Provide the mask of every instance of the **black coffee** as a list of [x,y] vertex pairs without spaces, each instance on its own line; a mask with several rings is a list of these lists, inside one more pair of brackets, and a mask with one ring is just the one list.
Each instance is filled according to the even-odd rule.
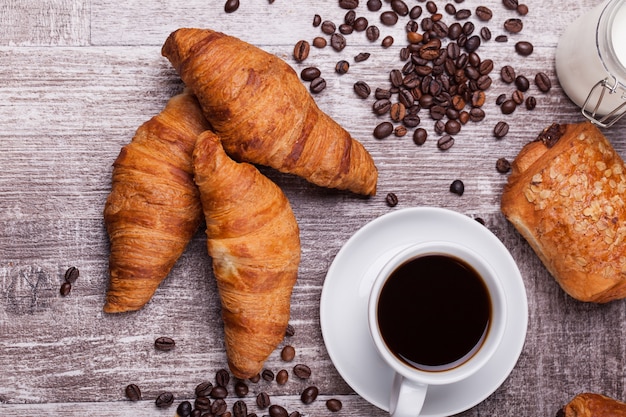
[[488,331],[491,314],[491,303],[487,288],[479,274],[462,260],[444,255],[425,255],[406,262],[395,270],[384,285],[379,296],[377,316],[381,334],[390,351],[406,363],[418,369],[432,371],[442,371],[456,367],[472,356],[481,345]]

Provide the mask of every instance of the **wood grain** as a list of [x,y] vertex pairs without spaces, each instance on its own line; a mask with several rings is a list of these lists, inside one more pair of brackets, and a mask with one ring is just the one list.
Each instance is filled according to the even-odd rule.
[[[507,176],[494,170],[497,158],[513,159],[521,147],[552,122],[579,122],[583,118],[559,87],[552,61],[560,33],[573,19],[596,4],[596,0],[562,2],[557,6],[546,0],[529,1],[523,34],[510,36],[509,43],[484,42],[478,53],[494,60],[495,68],[482,123],[467,123],[448,152],[437,149],[432,120],[419,113],[430,137],[421,148],[408,136],[374,140],[372,130],[384,118],[372,115],[373,96],[360,100],[352,90],[354,82],[364,80],[373,88],[389,86],[389,70],[402,67],[398,51],[406,44],[404,24],[384,28],[362,3],[358,12],[396,38],[395,46],[385,49],[358,32],[348,36],[348,46],[341,52],[313,48],[307,61],[296,64],[291,55],[295,42],[321,35],[311,24],[314,13],[339,23],[346,12],[330,1],[245,1],[237,12],[225,15],[222,2],[191,0],[186,2],[82,0],[6,1],[0,7],[0,192],[0,412],[6,416],[43,415],[172,415],[175,409],[157,410],[153,399],[164,389],[175,393],[177,400],[192,398],[195,385],[210,378],[225,364],[219,304],[203,233],[199,231],[152,301],[140,312],[108,316],[101,312],[107,283],[108,244],[101,213],[110,188],[111,165],[123,144],[129,142],[138,126],[158,112],[183,85],[159,50],[170,31],[183,26],[209,27],[237,36],[285,59],[298,72],[308,65],[320,67],[329,87],[315,98],[319,106],[352,133],[372,153],[380,172],[378,195],[369,199],[316,187],[298,178],[261,168],[264,173],[281,186],[291,201],[302,231],[302,262],[292,304],[292,323],[297,333],[283,342],[296,346],[296,362],[284,364],[277,350],[266,363],[269,370],[289,369],[297,362],[313,367],[311,381],[290,380],[285,386],[267,383],[253,384],[246,400],[253,411],[255,394],[266,389],[274,402],[311,416],[329,415],[323,401],[333,397],[343,400],[343,410],[335,415],[387,415],[361,398],[344,382],[327,355],[319,324],[319,300],[326,273],[339,248],[362,226],[381,215],[400,208],[418,206],[446,207],[480,219],[509,248],[523,275],[530,308],[527,340],[518,364],[504,384],[484,402],[461,414],[465,416],[494,415],[551,415],[579,391],[592,391],[623,398],[626,347],[623,341],[625,306],[621,301],[602,306],[578,303],[563,293],[522,238],[499,212],[499,197]],[[494,104],[497,95],[514,91],[500,80],[497,71],[507,63],[529,78],[544,70],[554,85],[549,95],[530,87],[539,104],[533,112],[521,108],[505,117]],[[502,22],[516,13],[504,10],[499,0],[482,2],[494,10],[494,19],[488,23],[494,35],[503,33]],[[605,132],[621,155],[626,155],[624,120]],[[66,298],[58,292],[67,267],[78,266],[81,275]],[[309,407],[300,403],[299,394],[308,383],[320,386],[321,397]],[[159,336],[171,336],[178,342],[174,352],[155,352],[152,342]],[[513,52],[514,41],[523,37],[536,45],[533,55],[523,58]],[[130,382],[141,386],[145,400],[134,404],[125,399],[123,389]],[[512,128],[504,139],[495,139],[491,130],[498,120],[506,120]],[[465,182],[463,197],[450,193],[448,187],[455,178]],[[349,73],[340,76],[333,71],[339,58],[351,62]],[[400,203],[393,209],[384,204],[387,192],[396,192]],[[362,51],[372,54],[366,62],[353,63],[353,57]]]

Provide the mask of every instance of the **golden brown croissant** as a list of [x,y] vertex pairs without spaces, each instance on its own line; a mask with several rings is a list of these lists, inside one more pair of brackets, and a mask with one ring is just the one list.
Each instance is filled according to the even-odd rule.
[[150,300],[157,288],[180,256],[202,220],[202,212],[197,188],[193,182],[192,155],[197,135],[209,127],[194,96],[186,91],[170,99],[163,111],[139,127],[130,144],[123,147],[114,164],[111,191],[105,205],[104,216],[110,243],[110,257],[109,261],[110,279],[104,311],[111,313],[138,310]]
[[520,152],[512,165],[512,171],[502,196],[501,209],[506,217],[529,243],[552,275],[567,293],[578,300],[602,303],[626,297],[626,202],[623,197],[626,190],[626,168],[621,158],[597,127],[588,122],[578,124],[554,125],[542,132],[540,140],[529,143]]
[[279,187],[261,173],[251,164],[234,162],[224,151],[217,136],[211,130],[199,135],[194,154],[195,180],[199,188],[207,227],[207,242],[208,252],[211,257],[222,305],[226,350],[230,369],[237,378],[248,378],[257,374],[261,369],[266,359],[283,339],[290,315],[290,302],[292,290],[295,285],[300,258],[300,244],[298,224],[287,199]]
[[577,395],[567,404],[557,412],[556,417],[626,417],[626,403],[617,400],[600,394],[590,393],[583,393]]
[[208,119],[219,136],[227,153],[236,160],[269,166],[281,171],[298,175],[319,186],[347,190],[366,195],[374,195],[376,191],[377,171],[372,158],[362,145],[328,115],[321,111],[292,68],[283,60],[239,39],[209,30],[183,28],[171,33],[162,49],[162,54],[169,59],[185,83],[196,94]]

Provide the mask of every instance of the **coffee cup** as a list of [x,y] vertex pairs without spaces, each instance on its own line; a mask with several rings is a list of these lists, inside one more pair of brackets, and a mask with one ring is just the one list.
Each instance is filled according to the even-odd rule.
[[368,325],[377,351],[394,373],[389,402],[389,413],[395,417],[419,416],[429,386],[452,384],[468,378],[484,367],[493,356],[503,338],[507,317],[507,302],[501,279],[485,259],[469,247],[451,242],[436,241],[413,245],[402,249],[383,265],[374,281],[368,302]]

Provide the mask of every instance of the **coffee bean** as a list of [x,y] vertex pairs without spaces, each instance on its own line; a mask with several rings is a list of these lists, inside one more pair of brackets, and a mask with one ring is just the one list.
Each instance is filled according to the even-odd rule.
[[446,110],[443,106],[438,105],[436,105],[430,108],[430,115],[433,120],[441,120],[444,116],[445,118]]
[[378,39],[380,35],[380,31],[378,27],[371,25],[373,26],[369,26],[366,30],[366,36],[369,41],[375,41]]
[[264,409],[270,406],[271,402],[269,395],[265,392],[261,392],[257,395],[256,399],[256,403],[259,408]]
[[461,123],[456,120],[448,120],[445,124],[445,132],[451,135],[453,135],[458,134],[461,130]]
[[215,386],[211,391],[211,392],[210,396],[215,399],[222,399],[227,397],[228,396],[228,392],[226,387],[222,386]]
[[519,90],[515,90],[512,95],[512,100],[518,105],[522,104],[524,101],[524,93]]
[[311,81],[321,75],[321,71],[317,68],[315,67],[307,67],[302,70],[300,76],[303,81]]
[[382,4],[381,0],[368,0],[367,2],[367,6],[368,10],[374,12],[378,11],[382,8]]
[[512,99],[508,99],[502,103],[501,108],[501,112],[504,114],[510,114],[514,112],[517,106],[517,104]]
[[227,404],[225,400],[223,399],[216,399],[211,405],[211,413],[217,416],[221,416],[223,413],[227,411]]
[[358,53],[354,58],[355,62],[361,62],[365,61],[370,58],[370,53]]
[[298,62],[302,62],[303,61],[308,57],[310,49],[310,44],[305,40],[299,40],[294,47],[293,56],[297,63]]
[[236,11],[239,7],[240,3],[239,0],[227,0],[224,7],[224,11],[227,13],[231,13]]
[[191,415],[192,410],[192,406],[190,402],[188,401],[182,401],[178,406],[176,411],[176,415],[179,417],[187,417]]
[[417,114],[413,114],[409,113],[402,119],[402,123],[408,128],[413,128],[417,126],[421,123],[421,119],[420,118]]
[[499,158],[496,162],[496,170],[500,173],[507,173],[511,170],[511,165],[509,161],[505,158]]
[[349,64],[348,62],[344,60],[339,60],[335,66],[335,70],[338,74],[342,75],[347,73],[349,69]]
[[213,387],[212,383],[208,381],[204,381],[196,386],[194,391],[196,396],[198,397],[203,396],[209,396],[211,391]]
[[325,48],[327,45],[327,40],[323,37],[315,37],[312,42],[312,45],[317,48]]
[[339,0],[339,7],[345,9],[355,9],[357,8],[359,4],[359,0]]
[[322,92],[326,87],[326,83],[325,79],[321,77],[317,77],[311,81],[309,88],[312,93],[316,94]]
[[135,384],[129,384],[125,389],[125,394],[128,399],[133,402],[138,401],[142,399],[140,388]]
[[369,23],[367,19],[365,17],[361,16],[356,19],[353,26],[355,31],[360,32],[364,31],[368,27]]
[[381,99],[374,102],[372,107],[375,114],[380,115],[386,114],[386,113],[390,111],[391,107],[391,101],[388,99]]
[[494,67],[494,62],[490,59],[485,59],[478,65],[478,69],[480,74],[483,75],[487,75],[491,73]]
[[460,196],[462,196],[464,192],[464,183],[460,180],[457,179],[452,182],[450,186],[450,192],[451,192]]
[[531,111],[535,109],[537,104],[536,99],[534,96],[528,96],[525,101],[525,105],[527,109]]
[[330,42],[331,47],[335,50],[339,52],[343,50],[345,48],[346,44],[346,39],[342,34],[338,33],[334,33],[331,37]]
[[394,41],[394,38],[390,35],[389,35],[384,38],[383,37],[382,44],[381,42],[382,47],[387,48],[393,45]]
[[503,43],[508,42],[508,36],[504,35],[498,35],[497,37],[496,35],[495,41],[498,42]]
[[61,284],[60,289],[59,291],[61,296],[66,296],[70,294],[72,285],[68,282],[65,282]]
[[324,20],[321,25],[321,29],[324,34],[331,35],[336,32],[336,27],[335,23],[329,20]]
[[287,345],[282,348],[281,353],[281,358],[283,361],[290,362],[294,360],[296,352],[294,347],[290,345]]
[[445,131],[445,122],[442,120],[437,120],[434,126],[435,133],[436,133],[439,135],[443,134]]
[[397,137],[401,137],[405,136],[408,132],[407,128],[403,125],[398,125],[400,126],[396,126],[394,130],[394,135]]
[[249,378],[249,381],[253,383],[256,383],[260,381],[261,380],[261,376],[260,373],[258,373],[252,377]]
[[516,75],[515,71],[513,67],[509,65],[504,65],[501,69],[500,73],[502,81],[508,84],[512,83],[516,80]]
[[[308,379],[311,375],[311,369],[306,365],[302,364],[294,365],[293,372],[298,378],[303,379]],[[391,123],[387,122],[385,123],[389,123],[389,124],[391,128],[389,132],[386,136],[390,135],[392,130],[393,130],[393,126]]]
[[487,75],[481,75],[476,81],[476,86],[478,89],[483,91],[489,89],[492,83],[492,78]]
[[244,400],[238,400],[233,404],[232,409],[234,417],[247,417],[248,413],[247,412],[247,406]]
[[289,375],[287,371],[283,369],[281,369],[276,375],[276,381],[278,385],[283,385],[287,383]]
[[494,127],[493,131],[496,138],[503,138],[507,134],[509,130],[509,124],[503,121],[499,121]]
[[321,22],[322,22],[321,17],[319,14],[315,14],[312,23],[314,27],[316,27],[320,26]]
[[459,11],[458,9],[455,15],[455,19],[460,20],[464,20],[470,17],[471,15],[471,10],[467,9],[460,9]]
[[528,6],[525,4],[518,4],[516,10],[520,15],[525,16],[527,13],[528,15],[529,10]]
[[443,151],[450,149],[454,144],[454,138],[450,135],[445,135],[441,137],[440,137],[437,143],[438,150],[439,149]]
[[382,24],[389,26],[391,26],[396,24],[399,18],[397,13],[393,11],[384,11],[380,16],[380,20]]
[[273,381],[275,377],[274,372],[269,369],[264,369],[261,373],[261,375],[262,379],[269,382]]
[[470,117],[469,112],[465,111],[461,111],[459,114],[459,120],[462,124],[466,124],[469,121]]
[[269,416],[272,417],[288,417],[288,413],[286,409],[283,407],[279,405],[274,404],[269,407]]
[[310,404],[314,402],[317,397],[319,393],[318,387],[314,386],[309,386],[302,391],[301,396],[301,402],[305,404]]
[[245,382],[241,381],[237,381],[235,384],[234,388],[235,394],[236,396],[241,398],[246,396],[247,395],[249,391],[249,387],[248,386]]
[[527,56],[532,54],[534,48],[532,44],[532,43],[525,41],[520,41],[515,44],[515,49],[518,54],[523,56]]
[[551,90],[551,82],[549,78],[545,73],[541,72],[535,75],[535,83],[538,88],[540,91],[545,93]]
[[161,392],[157,397],[155,401],[156,406],[159,408],[166,408],[172,405],[174,401],[174,395],[170,392]]
[[398,203],[398,198],[396,194],[394,193],[388,193],[386,196],[385,200],[387,205],[390,207],[395,207]]
[[493,14],[492,10],[485,6],[478,6],[476,9],[475,14],[479,20],[484,21],[489,21],[493,16]]
[[156,349],[160,351],[170,351],[174,349],[175,347],[175,342],[172,338],[168,337],[160,337],[155,340],[154,344],[155,348]]
[[346,23],[339,25],[339,32],[344,35],[349,35],[353,33],[355,29],[354,26]]
[[424,128],[419,128],[414,131],[413,137],[413,141],[416,145],[420,146],[424,144],[426,142],[427,138],[427,132]]
[[524,92],[528,90],[530,86],[530,84],[529,79],[522,75],[520,75],[516,77],[515,82],[516,87],[521,91]]
[[286,328],[285,335],[285,336],[290,337],[294,336],[295,334],[295,328],[290,324],[288,324]]
[[392,0],[391,3],[391,7],[394,12],[395,12],[400,16],[407,16],[409,13],[409,9],[407,5],[404,1],[400,0]]
[[326,406],[329,411],[333,412],[337,412],[341,410],[342,408],[342,404],[340,400],[336,399],[330,399],[326,401]]
[[64,276],[64,280],[69,283],[72,284],[78,279],[79,275],[79,269],[73,266],[69,268],[65,272]]
[[205,411],[211,410],[210,409],[211,405],[211,401],[208,397],[204,396],[200,396],[195,399],[194,404],[194,408],[198,410]]
[[363,81],[358,81],[354,84],[353,88],[355,92],[360,98],[364,99],[370,96],[371,90],[368,84]]
[[507,19],[504,23],[504,29],[511,33],[518,33],[522,31],[523,27],[523,23],[521,19],[517,18],[509,18],[511,19]]
[[483,40],[487,41],[491,40],[492,36],[492,34],[489,28],[485,26],[486,27],[482,27],[480,31],[480,35]]
[[225,369],[221,369],[216,372],[216,377],[215,379],[218,386],[226,387],[228,384],[230,380],[230,376],[229,372]]
[[518,6],[518,0],[502,0],[503,5],[506,9],[511,10],[516,10]]

